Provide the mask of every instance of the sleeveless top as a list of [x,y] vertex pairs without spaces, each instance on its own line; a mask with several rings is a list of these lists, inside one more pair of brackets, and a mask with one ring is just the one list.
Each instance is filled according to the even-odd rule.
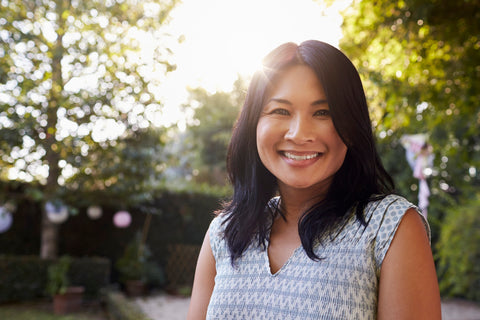
[[[223,236],[225,213],[214,218],[209,228],[210,243],[216,264],[215,284],[207,311],[207,319],[269,319],[273,320],[344,319],[376,319],[379,278],[382,263],[397,229],[407,209],[416,207],[402,197],[395,195],[388,195],[384,199],[371,202],[365,208],[365,219],[368,224],[364,227],[353,214],[334,239],[314,246],[314,252],[323,259],[316,261],[310,260],[302,246],[298,247],[284,265],[275,274],[271,274],[267,250],[255,244],[250,245],[232,267],[228,248]],[[422,217],[430,239],[430,231],[427,221]]]

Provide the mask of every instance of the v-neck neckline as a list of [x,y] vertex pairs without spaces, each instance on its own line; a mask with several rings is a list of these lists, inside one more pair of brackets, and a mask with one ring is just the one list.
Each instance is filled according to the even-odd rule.
[[269,255],[268,252],[268,247],[270,244],[268,243],[267,249],[263,251],[265,262],[265,266],[269,275],[272,277],[275,277],[282,273],[284,269],[286,269],[288,266],[296,256],[298,251],[299,252],[301,248],[302,250],[302,245],[298,246],[292,253],[290,256],[285,262],[276,272],[272,272]]
[[[273,227],[274,219],[280,218],[278,215],[274,216],[270,222],[270,227],[268,231],[267,238],[267,245],[263,253],[265,262],[264,264],[267,271],[270,276],[274,277],[281,273],[285,269],[286,269],[291,262],[295,257],[297,253],[302,247],[301,243],[293,250],[291,255],[288,258],[276,272],[272,272],[271,264],[270,262],[269,251],[271,239],[271,235]],[[278,208],[280,204],[280,197],[278,196],[273,198],[269,204],[270,206],[274,206]]]

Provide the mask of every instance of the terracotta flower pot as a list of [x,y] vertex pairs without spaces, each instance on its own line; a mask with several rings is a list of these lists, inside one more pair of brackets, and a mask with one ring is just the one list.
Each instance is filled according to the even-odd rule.
[[57,315],[80,311],[82,306],[83,299],[84,287],[68,287],[65,293],[55,295],[53,299],[53,304],[54,314],[58,314]]
[[147,288],[145,282],[141,280],[127,280],[125,283],[125,289],[128,296],[134,297],[141,296],[145,294]]

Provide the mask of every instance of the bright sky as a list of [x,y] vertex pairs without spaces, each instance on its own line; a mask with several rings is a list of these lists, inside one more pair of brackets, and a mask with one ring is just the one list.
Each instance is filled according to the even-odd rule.
[[178,107],[188,97],[186,87],[203,87],[212,93],[218,90],[229,91],[238,74],[249,76],[260,66],[261,60],[270,50],[285,42],[292,41],[298,43],[310,39],[322,40],[336,46],[342,35],[341,28],[342,18],[339,12],[350,4],[352,0],[337,0],[328,10],[321,0],[185,0],[173,10],[169,27],[174,35],[185,35],[185,41],[173,49],[177,70],[168,75],[163,88],[162,99],[166,109],[163,114],[168,117],[161,122],[180,122],[178,126],[182,127],[182,115]]

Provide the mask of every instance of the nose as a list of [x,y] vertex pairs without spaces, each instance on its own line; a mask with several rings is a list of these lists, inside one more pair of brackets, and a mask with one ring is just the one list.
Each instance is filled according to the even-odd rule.
[[301,144],[314,141],[315,133],[315,129],[312,123],[312,119],[306,119],[301,116],[297,116],[292,118],[289,122],[288,130],[285,135],[285,139],[293,142],[297,144]]

